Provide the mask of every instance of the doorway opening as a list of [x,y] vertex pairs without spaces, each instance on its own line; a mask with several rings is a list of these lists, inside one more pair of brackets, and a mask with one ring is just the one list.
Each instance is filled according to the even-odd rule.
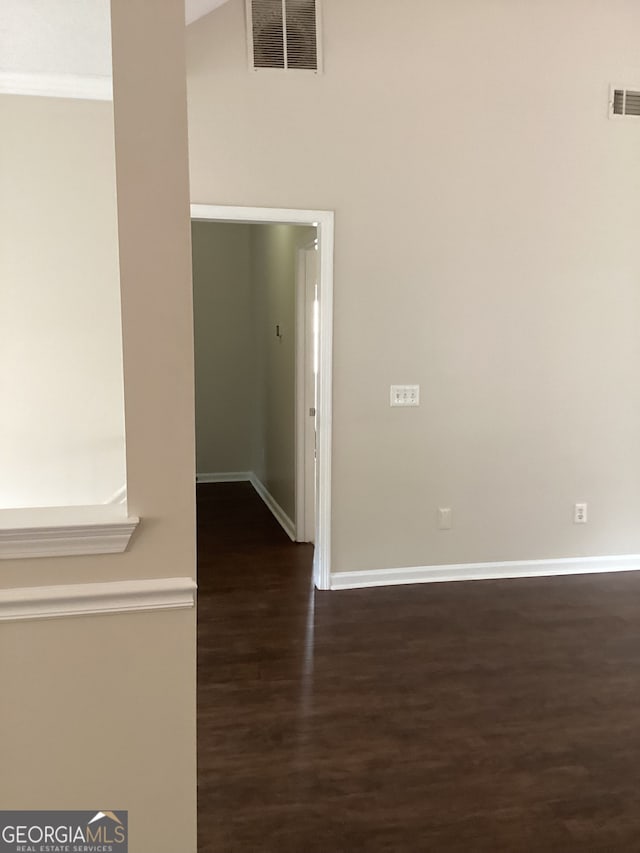
[[[212,370],[218,378],[204,405],[197,391],[199,445],[198,482],[249,480],[292,540],[314,543],[313,576],[317,589],[330,589],[333,272],[334,215],[327,211],[236,207],[196,204],[191,205],[194,241],[194,285],[201,274],[199,252],[214,233],[218,251],[209,244],[205,252],[217,278],[232,274],[223,268],[235,246],[237,268],[233,273],[246,284],[206,295],[208,310],[217,318],[210,335],[196,316],[197,378]],[[201,463],[200,443],[214,442],[225,429],[231,445],[230,456],[221,462],[214,449],[210,464]],[[207,436],[206,417],[217,425]],[[230,344],[223,361],[221,354],[225,340]],[[228,226],[215,232],[209,225]]]

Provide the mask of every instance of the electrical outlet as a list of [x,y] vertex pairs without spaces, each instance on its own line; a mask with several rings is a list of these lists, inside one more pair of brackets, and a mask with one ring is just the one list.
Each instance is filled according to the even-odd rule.
[[420,405],[420,385],[392,385],[390,388],[390,405],[393,407],[416,407]]
[[576,503],[574,507],[574,524],[582,524],[587,523],[587,515],[588,505],[585,503]]
[[443,530],[450,530],[452,527],[452,512],[451,508],[439,508],[437,516],[437,523],[438,529]]

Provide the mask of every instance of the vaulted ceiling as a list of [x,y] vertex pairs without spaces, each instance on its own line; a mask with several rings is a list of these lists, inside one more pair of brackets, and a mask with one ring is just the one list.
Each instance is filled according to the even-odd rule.
[[[109,0],[0,0],[0,74],[76,75],[98,77],[111,77],[111,57]],[[190,24],[222,5],[228,0],[186,0],[186,25]]]
[[227,2],[229,0],[186,0],[186,20],[187,26]]

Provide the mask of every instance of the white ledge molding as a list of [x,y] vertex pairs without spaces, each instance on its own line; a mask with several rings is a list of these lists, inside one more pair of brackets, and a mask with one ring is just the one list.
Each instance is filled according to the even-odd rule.
[[161,578],[157,579],[120,581],[0,590],[0,621],[17,621],[103,614],[115,614],[148,611],[192,608],[195,603],[196,582],[191,578]]
[[139,522],[139,518],[127,516],[122,506],[96,506],[12,509],[0,509],[0,559],[6,559],[111,554],[124,552]]

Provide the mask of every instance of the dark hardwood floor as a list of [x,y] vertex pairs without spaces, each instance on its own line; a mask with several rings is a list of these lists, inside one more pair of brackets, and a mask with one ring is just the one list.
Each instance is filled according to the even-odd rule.
[[248,483],[199,486],[199,813],[201,853],[265,852],[272,853],[423,853],[548,853],[633,853],[640,850],[640,576],[633,574],[424,585],[314,594],[311,589],[311,548],[290,543]]

